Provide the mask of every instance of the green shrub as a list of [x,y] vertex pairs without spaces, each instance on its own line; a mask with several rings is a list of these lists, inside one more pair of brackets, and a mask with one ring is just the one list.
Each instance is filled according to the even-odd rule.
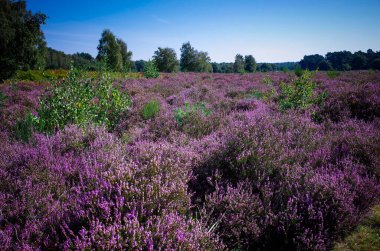
[[207,135],[213,131],[218,126],[220,122],[218,117],[210,118],[211,113],[210,109],[206,108],[205,103],[198,103],[191,105],[186,102],[184,107],[175,109],[174,114],[179,130],[194,138],[199,138],[203,136]]
[[362,224],[358,226],[356,230],[348,236],[341,242],[336,244],[335,245],[332,250],[336,251],[351,250],[380,250],[380,204],[374,207],[370,216],[366,218]]
[[184,108],[178,108],[174,110],[174,116],[176,120],[177,123],[180,127],[183,126],[194,113],[200,113],[205,116],[209,116],[211,114],[211,110],[206,108],[205,103],[203,102],[190,105],[187,101]]
[[103,124],[110,130],[114,128],[118,122],[122,113],[126,111],[130,105],[131,101],[128,95],[113,87],[113,81],[106,72],[100,78],[95,80],[80,79],[78,71],[72,69],[69,74],[68,78],[54,84],[50,94],[40,101],[40,107],[37,111],[38,115],[35,120],[35,125],[38,131],[50,133],[71,123],[82,126],[87,126],[90,122],[96,125]]
[[304,73],[304,70],[302,68],[298,67],[296,68],[295,68],[294,72],[297,77],[301,77]]
[[141,112],[142,116],[145,120],[153,118],[159,113],[160,109],[160,104],[158,101],[154,100],[152,101],[150,101],[144,105]]
[[13,127],[13,135],[17,140],[21,140],[25,142],[28,142],[30,139],[32,135],[33,129],[33,125],[35,118],[32,113],[28,113],[24,119],[21,119],[17,121]]
[[271,76],[266,75],[268,76],[266,76],[262,79],[262,83],[268,85],[273,85],[273,80],[269,77]]
[[16,78],[17,80],[30,81],[38,82],[44,80],[44,76],[42,71],[36,70],[28,70],[26,71],[17,71],[16,76]]
[[332,71],[327,71],[327,73],[326,73],[329,78],[333,78],[332,79],[340,76],[340,72],[339,72],[335,70],[330,70]]
[[157,78],[159,77],[159,73],[157,68],[154,62],[154,61],[149,60],[145,65],[144,70],[144,76],[147,78]]
[[321,103],[326,95],[326,92],[320,95],[316,95],[315,91],[316,85],[312,80],[314,73],[307,70],[305,70],[302,75],[297,78],[289,83],[281,82],[279,88],[280,86],[280,97],[279,95],[280,108],[281,110],[292,109],[304,109],[308,107],[313,104],[317,104]]
[[251,89],[247,94],[247,98],[249,98],[262,99],[264,94],[261,92],[257,90],[253,89]]
[[7,98],[7,96],[0,91],[0,109],[4,104],[4,103]]

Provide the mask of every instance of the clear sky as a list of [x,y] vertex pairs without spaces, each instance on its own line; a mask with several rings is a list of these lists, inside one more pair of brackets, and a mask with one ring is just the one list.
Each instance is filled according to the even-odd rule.
[[149,59],[158,47],[170,47],[176,49],[178,58],[182,43],[189,41],[195,49],[208,52],[212,60],[218,62],[232,62],[237,53],[245,55],[252,54],[258,62],[275,62],[298,61],[306,54],[325,54],[330,51],[348,50],[353,52],[360,50],[365,51],[370,48],[376,51],[380,50],[380,0],[213,0],[155,0],[27,0],[27,8],[33,11],[40,11],[48,15],[47,23],[43,28],[48,46],[66,53],[87,52],[96,57],[98,43],[102,30],[107,28],[126,42],[133,53],[133,60]]

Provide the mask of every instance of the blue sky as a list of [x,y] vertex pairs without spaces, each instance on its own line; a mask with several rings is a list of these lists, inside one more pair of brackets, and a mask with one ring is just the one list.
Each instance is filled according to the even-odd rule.
[[372,49],[376,51],[380,49],[380,0],[214,0],[164,0],[160,1],[136,0],[27,0],[28,9],[42,12],[48,15],[47,24],[42,27],[49,47],[69,53],[86,52],[96,56],[98,43],[102,30],[107,28],[126,42],[133,53],[133,60],[149,59],[158,47],[170,47],[175,49],[179,58],[181,44],[188,41],[198,50],[207,51],[214,62],[232,62],[237,53],[245,55],[252,54],[258,62],[273,62],[298,61],[305,55],[318,53],[323,55],[330,51],[348,50],[353,51]]

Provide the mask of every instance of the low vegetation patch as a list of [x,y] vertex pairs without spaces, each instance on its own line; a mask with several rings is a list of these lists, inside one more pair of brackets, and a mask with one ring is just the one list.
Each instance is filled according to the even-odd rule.
[[84,127],[90,124],[103,125],[111,131],[116,126],[123,113],[127,111],[131,103],[131,99],[125,92],[121,92],[118,88],[114,87],[112,79],[106,73],[96,80],[91,80],[80,78],[80,72],[73,70],[69,74],[68,78],[53,84],[52,89],[40,101],[40,106],[37,112],[37,117],[29,114],[24,121],[21,121],[16,128],[16,134],[23,139],[27,139],[29,128],[32,124],[37,131],[48,133],[52,133],[59,129],[63,128],[69,124],[75,124]]
[[159,101],[155,100],[151,100],[153,101],[150,101],[144,105],[141,112],[142,116],[145,120],[153,118],[160,112],[160,105]]

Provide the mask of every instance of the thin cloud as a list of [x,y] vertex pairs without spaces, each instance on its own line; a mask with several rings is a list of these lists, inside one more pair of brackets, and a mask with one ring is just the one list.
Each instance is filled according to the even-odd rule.
[[170,22],[168,20],[155,16],[152,17],[157,21],[157,22],[165,24],[169,24]]

